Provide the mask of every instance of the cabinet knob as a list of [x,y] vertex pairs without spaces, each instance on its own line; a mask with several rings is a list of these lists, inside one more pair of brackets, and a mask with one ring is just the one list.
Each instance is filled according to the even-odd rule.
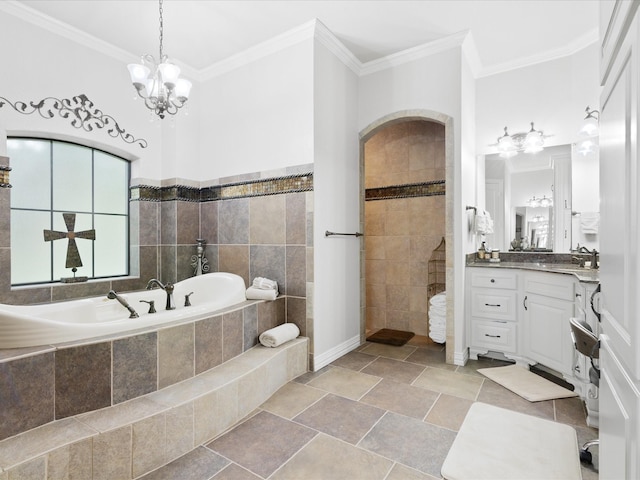
[[490,281],[491,283],[495,283],[495,279],[492,278]]

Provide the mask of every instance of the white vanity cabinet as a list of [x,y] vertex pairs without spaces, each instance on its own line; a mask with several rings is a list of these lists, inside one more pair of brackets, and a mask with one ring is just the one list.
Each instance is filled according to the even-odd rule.
[[578,281],[573,275],[535,271],[517,268],[483,267],[467,268],[466,314],[469,336],[469,352],[471,360],[489,352],[498,352],[522,364],[541,364],[562,374],[569,380],[573,379],[575,352],[570,333],[569,319],[574,316]]
[[518,272],[514,270],[491,268],[471,268],[469,274],[468,283],[469,287],[467,299],[467,309],[469,321],[470,343],[470,355],[472,359],[477,359],[478,354],[485,354],[490,351],[515,354],[518,348],[517,335],[518,324],[517,305]]
[[522,326],[523,330],[522,353],[526,358],[550,368],[568,377],[573,377],[573,367],[574,351],[573,344],[570,334],[570,318],[574,317],[577,279],[570,275],[543,272],[525,271],[523,275],[523,307]]

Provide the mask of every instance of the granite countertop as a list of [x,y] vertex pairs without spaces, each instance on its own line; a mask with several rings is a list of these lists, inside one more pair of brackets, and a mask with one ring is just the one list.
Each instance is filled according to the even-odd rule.
[[510,261],[491,262],[487,260],[481,260],[477,259],[467,263],[467,267],[481,267],[502,268],[521,269],[555,273],[573,275],[581,282],[590,283],[599,283],[599,270],[588,267],[581,267],[577,264],[565,263],[554,263]]

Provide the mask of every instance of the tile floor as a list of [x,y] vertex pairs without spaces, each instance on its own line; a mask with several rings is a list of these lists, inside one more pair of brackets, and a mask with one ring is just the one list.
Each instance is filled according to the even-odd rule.
[[[398,347],[367,343],[317,372],[309,372],[287,384],[242,423],[204,446],[145,476],[145,480],[167,479],[210,480],[257,480],[261,479],[324,480],[412,480],[440,478],[440,468],[471,404],[479,401],[571,425],[576,429],[580,443],[597,437],[597,430],[587,427],[582,402],[576,398],[530,403],[477,373],[478,368],[503,365],[500,361],[488,359],[469,361],[465,368],[446,364],[444,348],[424,337],[415,337],[406,346]],[[598,479],[597,471],[582,466],[584,480]],[[593,448],[594,461],[597,465],[597,448]]]

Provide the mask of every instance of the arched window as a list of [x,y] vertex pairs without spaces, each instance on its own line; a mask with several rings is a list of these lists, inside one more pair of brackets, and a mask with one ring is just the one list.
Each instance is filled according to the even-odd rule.
[[[129,190],[130,170],[128,161],[100,150],[68,142],[45,139],[12,137],[7,140],[7,149],[11,164],[11,285],[50,283],[75,277],[101,278],[129,275]],[[77,271],[73,272],[67,255]]]

